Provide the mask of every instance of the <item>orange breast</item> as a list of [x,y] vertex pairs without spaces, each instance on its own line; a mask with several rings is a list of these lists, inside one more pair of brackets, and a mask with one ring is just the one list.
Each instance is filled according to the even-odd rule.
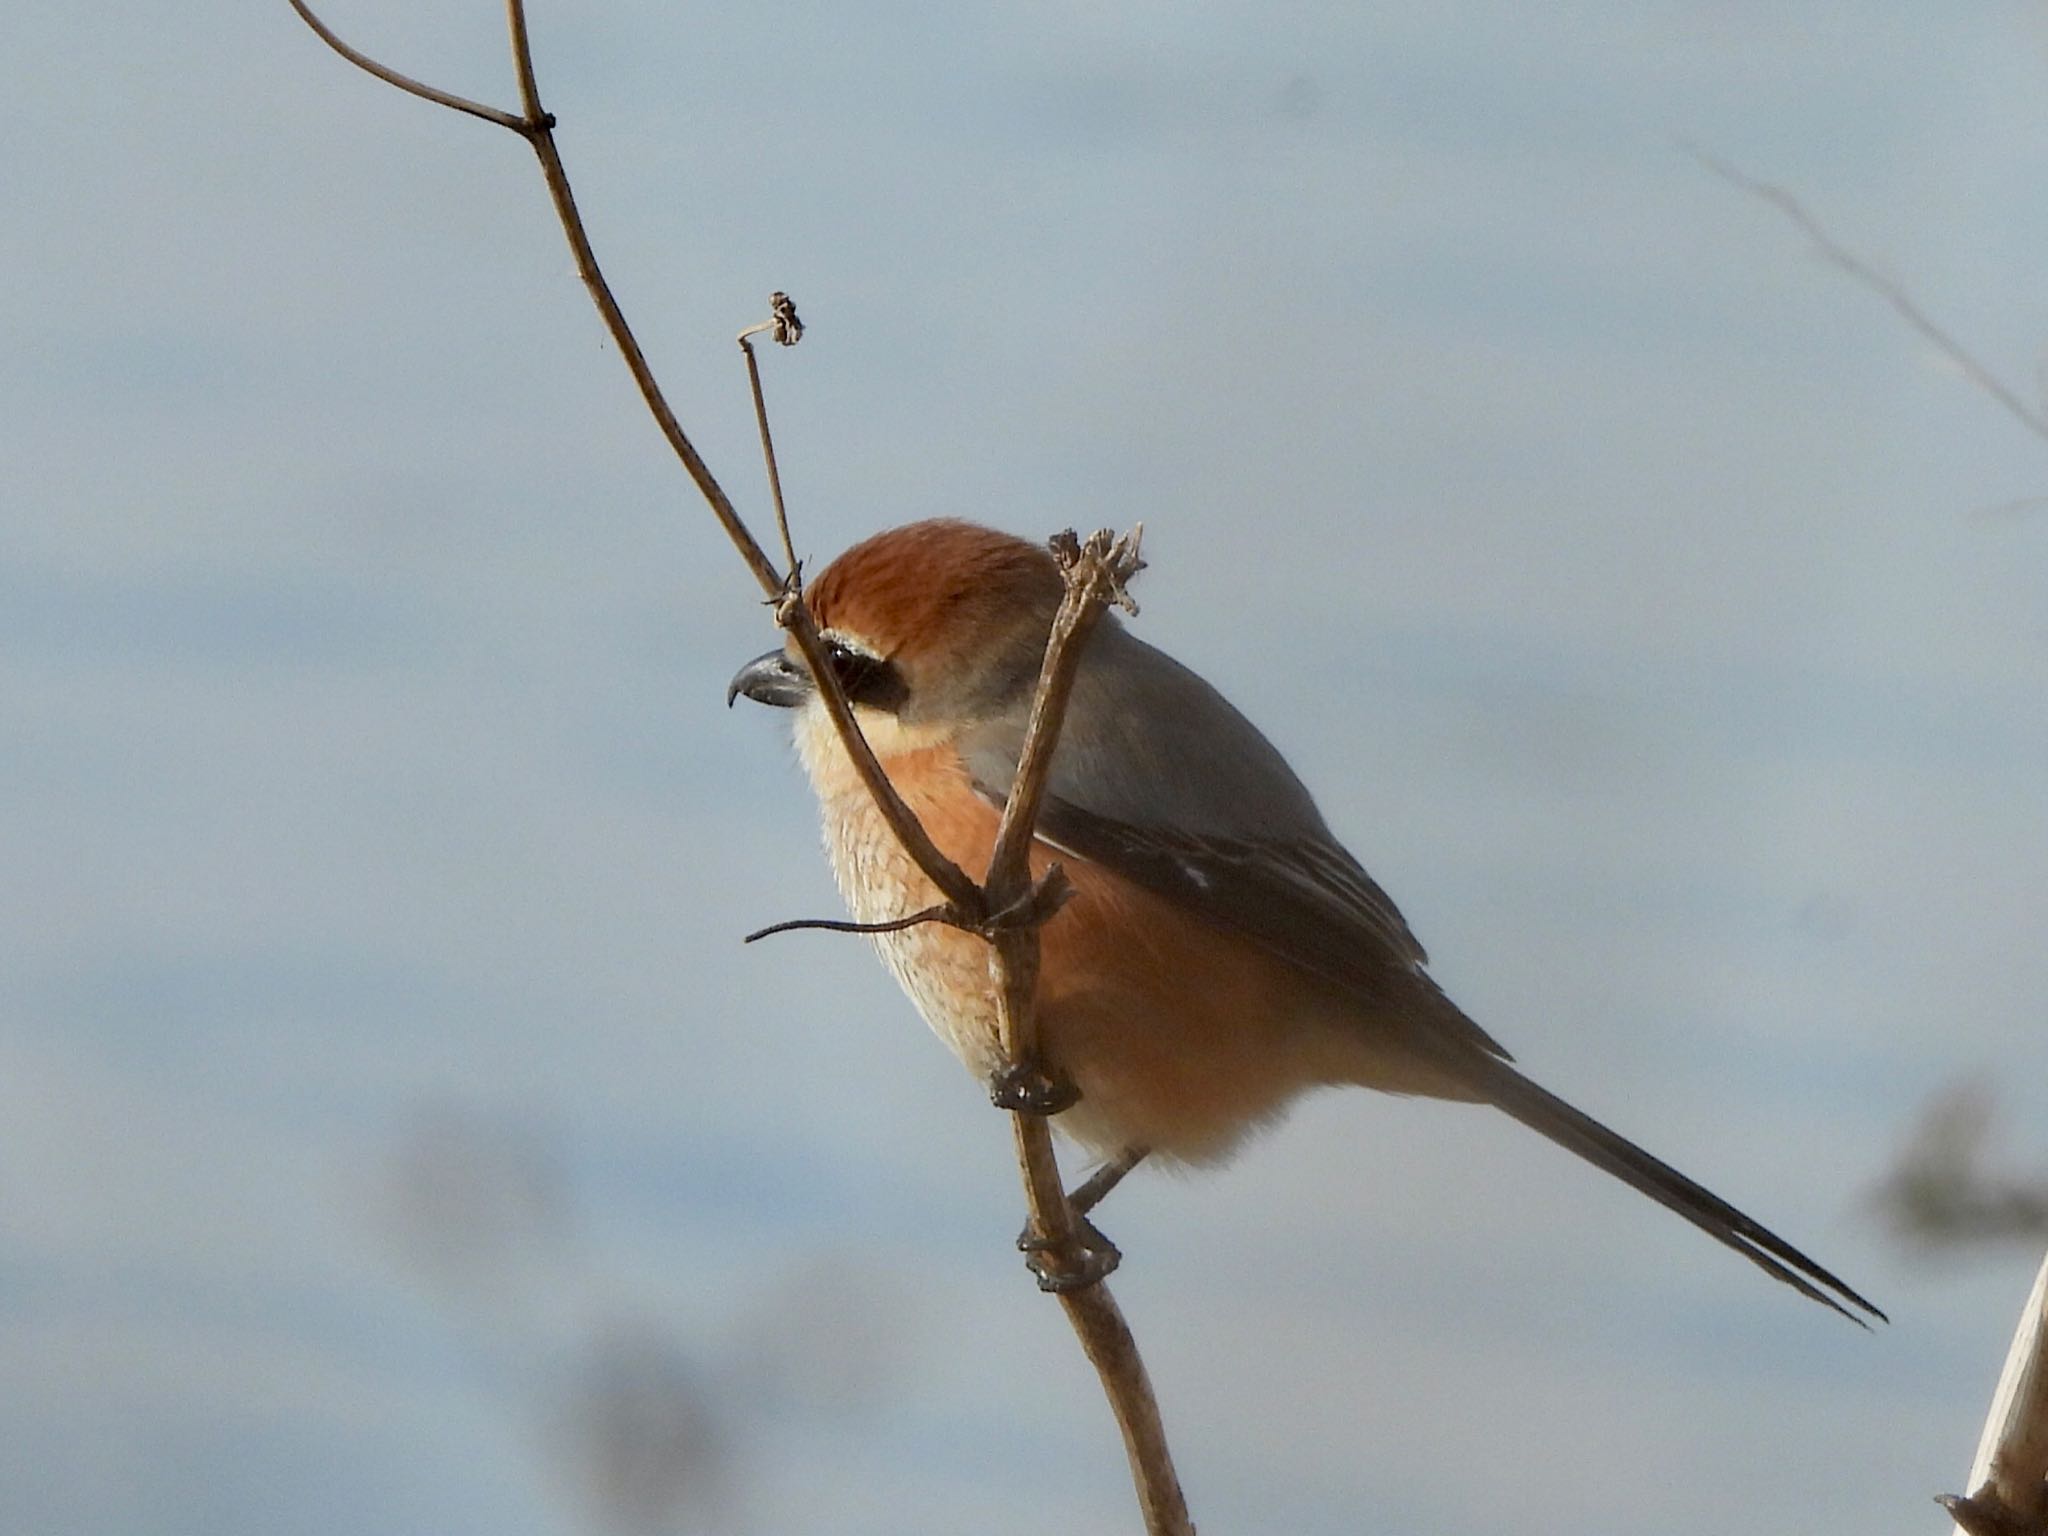
[[[1059,858],[1075,888],[1075,897],[1041,930],[1043,962],[1038,997],[1040,1039],[1050,1061],[1074,1080],[1083,1098],[1055,1124],[1099,1155],[1141,1144],[1170,1159],[1199,1162],[1223,1156],[1248,1130],[1274,1117],[1297,1092],[1320,1083],[1357,1079],[1357,1039],[1330,1025],[1330,1000],[1291,968],[1246,941],[1095,865],[1036,844],[1030,860],[1035,874]],[[903,851],[840,755],[836,742],[813,742],[804,753],[824,809],[827,850],[850,909],[863,921],[886,921],[936,903],[939,894]],[[987,944],[970,934],[928,923],[875,940],[884,958],[934,1031],[984,1080],[1000,1065]],[[955,753],[940,747],[897,754],[885,763],[891,779],[942,850],[977,878],[986,870],[1000,817],[975,791]]]

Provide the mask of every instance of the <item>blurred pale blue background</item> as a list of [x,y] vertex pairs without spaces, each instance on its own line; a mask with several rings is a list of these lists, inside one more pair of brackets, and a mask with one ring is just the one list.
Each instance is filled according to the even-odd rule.
[[[822,558],[882,523],[959,512],[1019,531],[1148,521],[1143,628],[1250,707],[1429,943],[1444,982],[1542,1078],[1751,1209],[1877,1296],[1897,1322],[1872,1338],[1797,1301],[1663,1213],[1491,1116],[1356,1096],[1316,1101],[1220,1176],[1134,1181],[1106,1219],[1205,1533],[1939,1530],[2037,1252],[1914,1265],[1886,1240],[1868,1196],[1924,1098],[1969,1071],[2009,1083],[2016,1158],[2048,1147],[2037,1095],[2048,984],[2048,510],[1989,510],[2048,492],[2048,452],[1762,206],[1685,158],[1682,136],[1786,185],[2026,390],[2048,328],[2048,19],[2037,5],[839,5],[539,5],[542,81],[601,253],[700,446],[749,509],[763,505],[734,332],[788,288],[812,333],[767,368],[802,546]],[[11,123],[0,201],[0,1525],[22,1532],[1129,1531],[1128,1488],[1092,1378],[1008,1247],[1020,1216],[1006,1130],[857,943],[807,934],[743,950],[747,928],[836,908],[779,718],[723,709],[724,680],[773,638],[749,584],[651,429],[578,286],[524,147],[349,71],[276,2],[135,11],[15,6],[0,75]],[[510,102],[495,7],[334,0],[327,17],[360,45],[441,85]]]

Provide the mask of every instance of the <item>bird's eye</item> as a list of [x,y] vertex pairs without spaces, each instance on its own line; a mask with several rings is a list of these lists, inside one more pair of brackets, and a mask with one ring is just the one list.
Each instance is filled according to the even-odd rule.
[[903,697],[903,687],[892,663],[884,659],[854,648],[838,640],[828,638],[826,644],[828,660],[848,700],[884,709],[896,709]]
[[855,650],[836,640],[829,640],[827,644],[827,653],[834,673],[849,697],[855,695],[857,683],[877,666],[876,658]]
[[836,676],[848,698],[859,698],[866,683],[884,665],[879,658],[836,641],[825,641],[825,655],[831,656],[831,676]]

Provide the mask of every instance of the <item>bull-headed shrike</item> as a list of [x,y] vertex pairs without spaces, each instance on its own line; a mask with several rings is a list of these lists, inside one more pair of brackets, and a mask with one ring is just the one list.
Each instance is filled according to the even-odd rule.
[[[1394,903],[1330,832],[1306,788],[1267,739],[1207,682],[1105,614],[1084,651],[1030,856],[1034,876],[1057,859],[1071,881],[1072,899],[1042,928],[1036,1016],[1043,1055],[1080,1093],[1053,1123],[1106,1166],[1087,1188],[1088,1205],[1144,1155],[1189,1165],[1219,1161],[1307,1089],[1342,1084],[1493,1106],[1672,1210],[1798,1292],[1838,1311],[1884,1315],[1838,1277],[1716,1195],[1521,1075],[1502,1046],[1443,993],[1424,969],[1426,955]],[[848,550],[816,578],[807,596],[855,715],[890,781],[942,852],[971,873],[988,867],[1064,579],[1046,549],[960,521],[928,521],[884,532]],[[794,710],[797,749],[822,807],[825,842],[840,890],[860,923],[888,923],[937,904],[941,895],[899,844],[852,767],[794,647],[760,656],[735,676],[728,694]],[[986,942],[946,924],[926,923],[875,937],[883,958],[930,1026],[984,1082],[1002,1067]]]

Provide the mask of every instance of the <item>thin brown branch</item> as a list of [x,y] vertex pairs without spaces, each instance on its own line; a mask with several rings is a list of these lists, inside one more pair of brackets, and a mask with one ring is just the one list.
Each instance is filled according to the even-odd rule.
[[[862,781],[900,841],[947,898],[969,914],[980,912],[980,892],[971,879],[940,851],[894,789],[858,727],[811,614],[789,578],[777,571],[681,427],[598,265],[550,128],[541,128],[531,140],[582,279],[656,423],[760,585],[774,601],[776,620],[796,641],[841,740]],[[547,122],[534,93],[526,101],[538,121]],[[508,0],[513,13],[521,13],[520,0]]]
[[[1008,794],[984,884],[990,906],[1000,911],[1018,904],[1030,889],[1029,853],[1061,728],[1086,642],[1108,602],[1130,603],[1123,584],[1140,568],[1141,527],[1121,541],[1098,531],[1083,546],[1070,531],[1054,539],[1052,546],[1067,585],[1051,627],[1016,772]],[[995,929],[990,935],[1001,1047],[1011,1073],[1042,1072],[1034,1006],[1040,950],[1036,923]],[[1075,1226],[1042,1115],[1020,1110],[1013,1125],[1035,1234],[1056,1249],[1072,1246]]]
[[[1070,531],[1055,539],[1052,546],[1067,585],[1050,631],[1017,768],[1006,802],[984,884],[990,905],[1000,911],[1022,900],[1030,885],[1029,854],[1054,755],[1085,644],[1108,602],[1131,603],[1124,585],[1140,568],[1141,525],[1125,538],[1113,541],[1107,532],[1096,532],[1083,546]],[[1042,1071],[1034,1005],[1040,947],[1035,925],[992,933],[1000,1041],[1011,1072]],[[1075,1228],[1042,1114],[1017,1113],[1014,1129],[1035,1234],[1056,1248],[1072,1245]]]
[[978,920],[987,909],[980,886],[938,848],[913,812],[905,805],[863,736],[834,670],[824,641],[800,592],[792,589],[780,595],[775,605],[776,622],[795,639],[838,736],[872,798],[899,841],[946,898],[969,921]]
[[525,116],[514,116],[448,96],[366,58],[337,37],[299,0],[288,0],[309,26],[343,57],[410,94],[486,118],[521,135],[533,148],[580,276],[656,424],[764,592],[775,601],[777,623],[793,636],[856,770],[896,835],[930,879],[967,915],[982,913],[979,887],[935,846],[894,790],[861,733],[830,666],[822,640],[791,580],[777,571],[681,427],[598,264],[553,137],[554,120],[540,101],[522,0],[508,0],[508,27]]
[[348,62],[400,90],[434,104],[490,122],[526,137],[529,132],[529,121],[518,116],[428,85],[379,62],[352,47],[328,28],[303,0],[287,0],[299,16],[320,39]]
[[939,850],[894,789],[863,736],[831,666],[823,640],[791,576],[778,573],[679,424],[598,264],[552,134],[553,119],[542,107],[533,68],[522,0],[508,0],[508,21],[524,107],[536,128],[530,139],[580,274],[657,425],[760,585],[775,602],[776,622],[795,638],[837,732],[867,790],[905,848],[949,900],[969,915],[981,912],[980,892],[969,877]]
[[2048,416],[2031,406],[1921,309],[1897,282],[1882,274],[1834,238],[1789,190],[1750,176],[1695,144],[1680,140],[1680,147],[1713,175],[1775,207],[1803,231],[1825,259],[1884,300],[1902,319],[1955,365],[1967,380],[1993,399],[2034,434],[2048,440]]
[[[1098,532],[1084,544],[1065,533],[1052,544],[1068,584],[1049,636],[1030,719],[986,879],[989,903],[1000,912],[1028,899],[1033,890],[1028,857],[1060,732],[1086,641],[1109,602],[1133,609],[1124,585],[1140,568],[1141,527],[1122,540]],[[1133,1336],[1111,1292],[1099,1280],[1057,1293],[1072,1328],[1098,1374],[1121,1432],[1149,1536],[1192,1536],[1193,1528],[1156,1401]],[[1034,1004],[1040,951],[1038,922],[994,927],[991,966],[1002,1046],[1013,1071],[1040,1068]],[[1071,1253],[1081,1226],[1067,1200],[1046,1114],[1018,1109],[1012,1113],[1013,1136],[1029,1210],[1029,1228],[1034,1244]]]
[[1136,613],[1125,586],[1144,566],[1140,553],[1144,525],[1138,524],[1123,538],[1113,539],[1107,531],[1098,531],[1083,544],[1070,532],[1055,539],[1052,546],[1068,586],[1052,627],[1015,779],[1007,802],[986,879],[991,902],[1000,907],[1016,899],[1029,878],[1027,857],[1049,776],[1055,748],[1086,641],[1106,606],[1114,604]]
[[521,99],[529,122],[546,121],[550,127],[553,121],[542,109],[539,101],[537,83],[531,55],[530,42],[523,0],[507,0],[508,35]]
[[861,732],[831,666],[824,643],[792,579],[777,571],[683,430],[598,265],[554,139],[551,116],[543,110],[533,69],[522,0],[508,0],[508,16],[523,104],[535,129],[530,139],[582,279],[656,423],[759,584],[775,602],[776,621],[795,638],[837,732],[867,790],[905,848],[946,897],[967,913],[980,912],[980,890],[934,843],[894,789]]
[[1158,1404],[1131,1330],[1107,1287],[1101,1284],[1059,1298],[1080,1343],[1104,1383],[1123,1438],[1148,1536],[1195,1536],[1195,1530],[1174,1466]]
[[794,549],[763,390],[758,361],[750,337],[767,332],[780,346],[795,346],[804,329],[787,294],[778,291],[770,297],[772,319],[745,328],[736,337],[745,359],[762,447],[773,508],[792,587],[802,590],[802,570]]
[[[657,425],[758,582],[806,663],[849,757],[895,835],[945,897],[945,919],[980,932],[992,945],[991,969],[1011,1060],[1037,1065],[1032,1010],[1038,959],[1038,928],[1057,908],[1067,890],[1055,867],[1035,885],[1029,879],[1028,854],[1044,783],[1082,645],[1106,601],[1129,604],[1121,584],[1137,569],[1136,538],[1111,545],[1106,535],[1059,548],[1070,586],[1050,641],[1031,724],[994,856],[988,893],[941,853],[896,793],[859,729],[796,580],[794,555],[783,523],[788,575],[777,571],[683,431],[600,270],[540,99],[522,0],[507,0],[508,27],[524,115],[519,118],[455,98],[371,62],[345,46],[298,0],[290,1],[313,30],[346,58],[401,89],[514,130],[532,144],[578,271]],[[1094,1282],[1059,1297],[1086,1353],[1096,1367],[1124,1438],[1150,1536],[1192,1536],[1192,1527],[1172,1464],[1159,1413],[1130,1331],[1106,1288]],[[1076,1224],[1062,1188],[1045,1111],[1013,1115],[1034,1233],[1073,1242]],[[779,341],[801,332],[792,309],[778,308]]]
[[541,105],[529,50],[522,0],[508,0],[508,15],[522,99],[529,123],[538,125],[530,136],[551,198],[571,249],[576,268],[658,427],[763,590],[771,599],[782,595],[785,582],[749,530],[680,425],[599,266],[553,136],[550,117]]

